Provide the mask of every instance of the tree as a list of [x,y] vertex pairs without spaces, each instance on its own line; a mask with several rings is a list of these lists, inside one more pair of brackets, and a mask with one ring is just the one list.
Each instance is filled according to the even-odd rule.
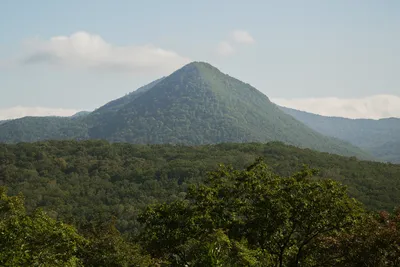
[[140,247],[136,244],[128,242],[115,227],[115,218],[109,223],[93,222],[89,223],[82,228],[83,234],[90,241],[81,249],[80,254],[84,266],[98,266],[121,267],[136,266],[141,267],[150,266],[154,266],[149,256],[144,255]]
[[390,266],[400,266],[400,211],[398,208],[393,214],[383,211],[376,214],[365,214],[361,220],[349,231],[341,232],[335,236],[322,238],[320,244],[320,256],[324,254],[324,261],[319,263],[323,266],[354,267],[371,266],[379,267]]
[[[164,259],[168,262],[175,264],[179,261],[183,265],[191,261],[192,255],[198,253],[206,255],[197,251],[188,253],[185,248],[195,240],[210,245],[209,238],[217,233],[226,235],[225,244],[236,244],[236,246],[227,246],[228,252],[221,256],[221,260],[227,257],[237,263],[243,261],[232,248],[240,246],[256,259],[252,261],[254,266],[265,266],[266,262],[271,266],[312,266],[317,264],[313,251],[318,238],[349,228],[355,223],[361,211],[360,204],[348,196],[345,187],[331,180],[313,180],[316,171],[306,168],[290,177],[280,177],[272,172],[260,159],[244,170],[235,170],[231,167],[221,166],[219,170],[210,173],[204,184],[190,187],[185,200],[179,200],[169,204],[161,204],[150,207],[140,216],[139,221],[144,224],[144,229],[140,237],[142,243],[153,256]],[[229,262],[223,264],[229,267]]]
[[79,235],[74,227],[64,224],[53,219],[46,215],[43,211],[39,210],[30,215],[26,213],[24,205],[24,199],[22,195],[16,196],[7,196],[5,187],[0,187],[0,266],[80,266],[81,262],[77,256],[78,248],[85,244],[86,240]]

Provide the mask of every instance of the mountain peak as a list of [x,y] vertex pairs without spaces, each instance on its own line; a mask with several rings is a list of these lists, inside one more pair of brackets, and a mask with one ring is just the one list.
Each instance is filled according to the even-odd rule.
[[204,61],[194,61],[192,62],[191,62],[184,66],[185,67],[193,66],[198,67],[203,66],[215,68],[209,63]]
[[222,74],[222,72],[217,68],[210,64],[211,63],[200,61],[194,61],[190,63],[189,63],[181,68],[180,70],[186,70],[193,69],[202,70],[206,70],[218,72]]

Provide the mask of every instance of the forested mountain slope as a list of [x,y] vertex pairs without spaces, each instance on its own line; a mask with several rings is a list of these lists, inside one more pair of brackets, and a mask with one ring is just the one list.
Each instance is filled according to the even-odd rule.
[[349,156],[355,156],[366,159],[373,159],[369,154],[350,144],[340,140],[322,135],[282,111],[263,94],[250,85],[224,74],[209,64],[201,62],[193,62],[178,70],[169,76],[155,81],[122,98],[110,102],[89,114],[72,118],[26,118],[8,122],[0,126],[0,141],[9,143],[34,141],[54,139],[102,139],[114,142],[125,142],[141,144],[162,144],[166,143],[191,145],[210,144],[229,142],[258,142],[279,141],[300,147]]
[[44,140],[56,140],[71,139],[80,140],[89,138],[87,131],[87,125],[80,119],[81,117],[72,118],[66,117],[24,117],[24,118],[8,121],[0,125],[0,142],[10,143],[27,142],[32,142]]
[[35,143],[21,143],[13,145],[0,144],[0,184],[8,187],[11,194],[24,193],[29,211],[37,207],[42,207],[61,219],[74,222],[78,225],[98,217],[108,220],[112,214],[118,218],[119,229],[135,229],[137,212],[148,204],[160,201],[169,201],[183,197],[189,184],[203,181],[207,173],[218,167],[218,163],[232,164],[235,168],[242,168],[251,163],[260,156],[264,157],[265,161],[274,171],[283,176],[288,176],[302,168],[303,164],[320,169],[319,177],[334,179],[348,185],[350,194],[362,202],[370,209],[386,209],[391,210],[400,203],[400,165],[360,161],[354,158],[348,158],[294,147],[275,142],[264,144],[253,143],[249,144],[226,144],[199,146],[149,145],[137,145],[122,143],[111,144],[105,141],[52,141]]
[[309,126],[311,128],[325,135],[335,137],[349,142],[369,152],[375,157],[385,161],[395,162],[400,163],[400,119],[396,118],[391,118],[375,120],[369,119],[349,119],[337,117],[330,117],[318,115],[289,108],[281,107],[281,109],[298,120]]
[[188,65],[162,80],[150,89],[122,107],[112,117],[102,120],[102,124],[94,126],[89,132],[90,138],[97,138],[134,143],[156,143],[207,144],[227,142],[254,142],[279,141],[298,146],[347,155],[363,154],[358,149],[338,140],[328,138],[313,131],[296,120],[282,112],[264,95],[251,86],[222,73],[217,69],[206,63],[196,62]]

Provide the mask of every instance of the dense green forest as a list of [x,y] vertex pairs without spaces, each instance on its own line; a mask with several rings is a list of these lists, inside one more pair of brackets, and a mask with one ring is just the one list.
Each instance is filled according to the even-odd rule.
[[396,163],[400,163],[400,118],[391,118],[375,120],[371,119],[349,119],[337,117],[328,117],[310,113],[288,108],[281,107],[281,109],[298,120],[302,122],[311,128],[325,135],[341,139],[349,142],[369,152],[378,159],[385,161]]
[[281,110],[262,93],[250,85],[240,81],[225,74],[209,64],[200,62],[193,62],[176,71],[167,77],[159,79],[123,97],[110,102],[90,113],[85,113],[69,118],[50,117],[46,118],[33,118],[29,117],[10,121],[0,125],[0,142],[12,143],[72,139],[76,140],[91,139],[102,139],[114,142],[126,142],[140,144],[176,144],[195,145],[233,142],[238,143],[279,141],[295,146],[348,156],[356,156],[362,159],[374,159],[372,156],[347,142],[320,134]]
[[149,204],[159,202],[167,202],[183,198],[190,184],[201,182],[205,179],[207,172],[214,170],[218,167],[218,163],[230,164],[236,168],[242,168],[261,156],[274,172],[284,177],[301,169],[304,164],[320,170],[317,178],[331,178],[348,186],[350,195],[355,197],[371,210],[392,210],[400,201],[400,165],[361,161],[354,158],[350,158],[298,148],[274,142],[265,144],[254,143],[246,144],[226,144],[199,146],[161,145],[137,145],[122,143],[109,143],[105,141],[51,141],[34,143],[21,143],[12,145],[0,144],[0,184],[8,187],[11,194],[22,192],[25,196],[28,212],[42,206],[51,216],[79,225],[98,217],[104,218],[117,217],[117,227],[122,231],[137,231],[137,213]]
[[348,196],[346,187],[330,179],[318,179],[317,170],[304,167],[299,171],[286,176],[279,176],[259,158],[244,168],[238,169],[223,165],[207,174],[203,181],[190,185],[184,197],[167,202],[147,206],[138,216],[139,229],[129,235],[122,235],[115,227],[115,218],[94,218],[78,227],[56,220],[41,210],[25,211],[23,195],[8,196],[5,189],[0,186],[0,265],[5,266],[276,266],[282,267],[307,266],[398,266],[400,262],[400,211],[373,213],[366,212],[358,201]]
[[13,196],[8,196],[5,188],[0,186],[0,266],[52,266],[56,267],[75,266],[154,266],[151,259],[143,253],[139,246],[127,241],[114,226],[112,222],[106,223],[95,221],[82,227],[79,232],[75,227],[54,219],[39,209],[29,213],[25,209],[23,195]]

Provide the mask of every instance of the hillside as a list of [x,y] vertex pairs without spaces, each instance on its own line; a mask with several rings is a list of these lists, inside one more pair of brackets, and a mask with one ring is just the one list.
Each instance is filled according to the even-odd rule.
[[330,117],[322,116],[310,113],[282,107],[282,110],[307,125],[311,128],[325,135],[335,137],[344,140],[369,152],[374,156],[382,160],[396,163],[400,163],[400,119],[392,118],[375,120],[369,119],[349,119],[337,117]]
[[[372,157],[358,148],[340,140],[323,136],[292,117],[283,112],[263,94],[250,85],[224,74],[214,67],[206,63],[195,62],[187,65],[167,77],[158,80],[124,97],[110,102],[91,113],[84,116],[66,119],[47,118],[42,121],[38,118],[27,118],[6,123],[0,126],[0,141],[5,142],[35,141],[53,139],[103,139],[115,142],[125,142],[143,144],[159,144],[166,143],[191,145],[210,144],[228,142],[258,142],[279,141],[296,146],[343,155],[371,159]],[[45,125],[51,122],[51,126]]]
[[105,141],[52,141],[35,143],[22,143],[14,145],[0,145],[0,184],[9,187],[11,194],[24,193],[29,211],[40,206],[64,220],[72,220],[79,224],[97,217],[108,218],[112,215],[117,216],[120,229],[135,228],[135,219],[138,211],[148,204],[158,201],[168,201],[183,197],[189,184],[203,181],[207,172],[215,170],[219,163],[231,164],[236,168],[242,168],[253,162],[257,157],[262,156],[267,164],[280,175],[287,176],[300,170],[304,164],[320,169],[319,178],[331,178],[348,185],[350,194],[362,202],[370,209],[386,209],[391,210],[400,203],[400,165],[369,162],[294,147],[274,142],[266,144],[226,144],[201,146],[139,145],[117,143],[111,144]]
[[109,102],[99,108],[94,112],[92,113],[99,114],[103,114],[109,112],[115,112],[122,108],[125,105],[133,101],[138,97],[147,91],[152,88],[165,78],[165,77],[158,79],[146,85],[141,87],[125,96]]
[[44,140],[54,140],[73,139],[78,140],[87,139],[88,137],[86,124],[77,118],[59,117],[24,117],[24,118],[8,121],[0,125],[0,142],[10,143],[27,142],[32,142]]

